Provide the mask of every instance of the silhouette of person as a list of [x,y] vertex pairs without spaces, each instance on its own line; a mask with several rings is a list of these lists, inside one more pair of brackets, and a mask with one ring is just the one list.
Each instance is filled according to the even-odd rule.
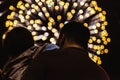
[[34,44],[33,36],[32,35],[30,31],[23,27],[16,27],[11,30],[9,31],[6,31],[5,35],[6,35],[5,39],[3,39],[3,44],[2,42],[3,48],[3,53],[5,58],[4,62],[5,60],[4,65],[2,71],[2,75],[3,75],[13,80],[20,80],[21,77],[23,73],[27,67],[30,62],[31,62],[33,58],[37,53],[39,49],[39,46],[35,45]]
[[60,48],[56,45],[45,43],[42,45],[41,46],[36,44],[33,39],[33,37],[30,31],[28,30],[24,27],[16,27],[11,30],[6,32],[6,36],[4,40],[3,38],[3,48],[4,52],[2,53],[6,56],[3,56],[7,58],[5,58],[6,60],[4,61],[7,61],[4,66],[3,68],[2,75],[6,76],[5,77],[5,78],[9,78],[13,80],[20,80],[24,72],[27,68],[28,66],[35,57],[37,56],[38,52],[40,53],[42,51],[54,49]]
[[60,33],[59,40],[58,39],[58,44],[60,47],[60,49],[56,50],[46,51],[38,55],[29,66],[26,71],[23,77],[22,76],[22,80],[109,80],[109,77],[105,70],[90,59],[88,55],[87,48],[88,41],[90,37],[90,33],[88,29],[89,28],[84,27],[82,23],[76,22],[70,22],[66,24],[65,25],[62,29]]

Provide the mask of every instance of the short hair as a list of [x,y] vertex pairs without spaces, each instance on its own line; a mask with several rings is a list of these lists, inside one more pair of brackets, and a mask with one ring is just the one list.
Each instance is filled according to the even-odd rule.
[[8,31],[7,30],[6,35],[5,39],[3,39],[3,47],[4,51],[8,54],[5,55],[16,56],[17,56],[23,52],[27,49],[34,45],[34,42],[33,37],[30,31],[23,27],[16,27],[11,30],[12,31]]
[[82,24],[83,23],[72,21],[74,22],[70,22],[64,25],[64,26],[61,30],[60,35],[61,37],[63,33],[67,39],[72,42],[74,42],[80,45],[85,48],[87,48],[88,41],[90,37],[90,33],[89,29]]

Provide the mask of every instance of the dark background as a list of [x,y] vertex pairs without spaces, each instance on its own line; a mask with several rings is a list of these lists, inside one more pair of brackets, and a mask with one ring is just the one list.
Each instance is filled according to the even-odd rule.
[[[106,28],[108,32],[110,37],[111,37],[111,43],[108,44],[109,53],[106,55],[102,55],[101,57],[103,62],[101,66],[107,71],[110,76],[111,80],[120,80],[120,61],[119,63],[120,59],[120,46],[119,48],[120,44],[120,1],[118,0],[96,0],[98,1],[98,5],[107,12],[107,18],[108,24],[107,28]],[[0,4],[0,12],[1,12],[7,9],[7,7],[11,4],[15,5],[15,3],[19,0],[3,0],[5,1],[4,5],[1,6]],[[5,30],[4,26],[3,24],[5,20],[6,15],[2,15],[4,16],[0,17],[0,39],[2,34]],[[1,48],[1,40],[0,42],[0,50]],[[5,13],[7,14],[10,12]]]
[[120,46],[119,48],[120,44],[120,1],[118,0],[98,0],[98,4],[106,11],[107,11],[107,20],[109,24],[108,23],[107,29],[109,33],[109,35],[111,38],[111,44],[110,42],[108,46],[109,52],[107,55],[102,56],[103,63],[102,65],[106,70],[109,74],[112,80],[120,80],[120,61],[119,63],[120,59]]

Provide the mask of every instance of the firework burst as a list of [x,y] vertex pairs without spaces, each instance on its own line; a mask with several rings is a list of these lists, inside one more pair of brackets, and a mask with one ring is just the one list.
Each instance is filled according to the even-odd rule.
[[[99,56],[100,55],[106,53],[108,53],[108,49],[105,46],[110,42],[110,38],[108,37],[108,33],[106,29],[107,24],[108,24],[106,20],[106,11],[102,10],[102,8],[98,6],[96,1],[94,0],[20,0],[17,4],[16,6],[11,5],[9,8],[10,11],[11,9],[11,13],[7,16],[6,24],[5,22],[6,27],[10,27],[7,29],[11,29],[13,27],[21,26],[25,27],[29,30],[30,30],[32,34],[35,41],[40,41],[49,42],[55,44],[56,44],[56,40],[57,40],[59,36],[59,32],[62,27],[63,27],[65,23],[67,23],[71,21],[77,21],[82,23],[87,27],[89,28],[91,36],[90,37],[88,45],[90,52],[89,51],[89,56],[92,60],[98,64],[101,64],[101,60]],[[95,54],[92,54],[93,53]]]

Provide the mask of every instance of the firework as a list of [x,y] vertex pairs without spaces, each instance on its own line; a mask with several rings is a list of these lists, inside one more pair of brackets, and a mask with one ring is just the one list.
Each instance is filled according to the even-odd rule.
[[71,21],[77,21],[82,23],[87,27],[89,28],[91,36],[90,37],[88,45],[89,49],[89,56],[92,60],[98,64],[102,64],[100,63],[102,62],[99,56],[100,55],[106,53],[108,53],[108,48],[107,50],[106,45],[110,42],[110,38],[108,37],[108,33],[106,29],[106,27],[108,24],[108,22],[106,20],[106,11],[102,10],[102,8],[98,6],[96,1],[94,0],[20,0],[17,4],[16,6],[11,5],[9,8],[10,11],[11,9],[11,13],[7,16],[6,24],[5,22],[6,27],[10,27],[8,28],[10,29],[14,27],[21,26],[25,27],[29,30],[30,30],[32,34],[35,41],[40,41],[49,42],[53,44],[56,44],[56,40],[58,39],[60,30],[64,25],[65,24]]

